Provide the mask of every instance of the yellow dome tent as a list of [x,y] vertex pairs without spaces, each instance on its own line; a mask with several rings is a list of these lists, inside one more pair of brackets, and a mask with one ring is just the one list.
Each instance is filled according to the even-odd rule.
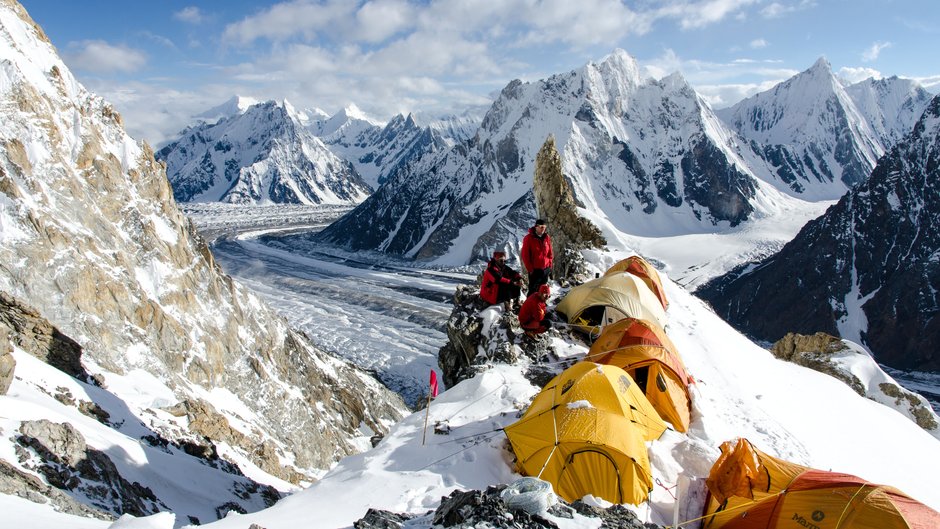
[[520,474],[540,478],[551,483],[556,494],[568,501],[579,499],[588,494],[616,503],[639,504],[646,500],[653,485],[645,442],[658,438],[666,427],[629,375],[618,367],[580,361],[551,380],[535,398],[522,418],[504,430],[512,446]]
[[775,458],[759,451],[746,438],[722,443],[721,452],[706,481],[708,492],[703,529],[778,529],[791,528],[841,529],[940,529],[940,513],[890,487],[869,483],[856,476],[813,469]]
[[660,301],[664,309],[668,309],[668,303],[662,283],[657,270],[647,261],[638,255],[634,255],[620,261],[609,268],[605,274],[608,275],[620,272],[626,272],[634,275],[643,280]]
[[570,325],[584,332],[597,336],[602,331],[603,327],[624,318],[629,317],[651,321],[664,328],[666,324],[665,311],[659,300],[641,279],[629,273],[619,272],[597,278],[571,289],[557,306],[557,311],[565,315]]
[[673,425],[677,431],[687,432],[690,422],[691,397],[687,385],[692,382],[675,347],[662,328],[651,322],[630,318],[626,318],[607,326],[591,347],[586,359],[598,363],[614,365],[622,368],[634,379],[649,401],[663,419]]

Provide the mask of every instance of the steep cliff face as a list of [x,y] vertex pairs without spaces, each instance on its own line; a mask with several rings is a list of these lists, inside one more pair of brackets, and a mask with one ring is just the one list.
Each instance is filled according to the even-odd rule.
[[720,226],[736,225],[748,219],[769,195],[758,193],[757,174],[768,169],[746,145],[740,145],[678,73],[661,80],[641,79],[635,60],[619,49],[601,62],[532,83],[512,81],[499,94],[473,138],[446,151],[427,155],[399,169],[384,186],[348,215],[320,233],[321,240],[355,249],[368,249],[458,264],[485,259],[493,241],[504,240],[515,245],[534,220],[535,207],[531,191],[536,155],[548,135],[554,136],[573,195],[587,208],[604,216],[613,226],[631,233],[653,236],[684,230],[713,230]]
[[176,206],[163,168],[146,144],[136,142],[124,132],[120,117],[107,102],[87,92],[68,71],[45,36],[16,1],[4,0],[0,4],[0,98],[4,118],[0,130],[0,289],[27,303],[83,347],[88,365],[105,373],[126,374],[142,369],[173,389],[180,403],[207,399],[213,392],[229,393],[242,411],[217,410],[241,435],[242,443],[232,446],[247,459],[273,473],[295,481],[325,469],[341,457],[365,449],[371,432],[381,432],[405,413],[402,402],[367,375],[324,354],[291,329],[253,294],[231,280],[214,262],[208,248]]
[[937,229],[940,217],[940,98],[934,98],[910,134],[879,161],[870,178],[845,196],[823,216],[807,224],[799,234],[778,253],[760,263],[733,272],[700,289],[699,294],[711,303],[718,313],[745,332],[765,340],[775,340],[792,331],[810,335],[819,330],[870,346],[878,362],[899,368],[940,371],[940,357],[936,353],[940,338],[940,234]]

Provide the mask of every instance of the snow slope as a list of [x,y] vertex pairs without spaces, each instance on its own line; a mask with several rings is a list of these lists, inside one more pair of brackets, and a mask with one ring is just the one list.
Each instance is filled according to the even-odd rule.
[[[671,524],[676,503],[671,496],[680,476],[698,478],[706,475],[722,441],[741,436],[749,439],[762,450],[801,464],[858,475],[873,482],[891,484],[936,509],[940,508],[940,491],[936,477],[940,471],[940,442],[893,409],[862,398],[836,379],[777,359],[730,328],[695,298],[667,279],[667,293],[671,301],[668,331],[696,382],[693,388],[693,422],[687,436],[670,430],[648,445],[655,476],[659,482],[649,504],[636,508],[642,519],[661,524]],[[374,450],[344,459],[318,483],[266,510],[248,515],[232,515],[208,527],[241,529],[253,523],[269,529],[294,528],[316,519],[318,528],[348,527],[370,508],[421,514],[437,506],[442,497],[457,489],[478,489],[516,479],[501,428],[513,422],[537,389],[521,376],[523,366],[496,365],[481,375],[461,383],[442,394],[430,405],[430,424],[445,420],[451,428],[449,435],[426,434],[426,444],[422,445],[424,412],[418,412],[400,422]],[[693,481],[688,493],[680,496],[679,505],[685,514],[700,508],[701,481]],[[595,520],[557,520],[561,527],[596,527]],[[572,360],[586,350],[568,347]]]

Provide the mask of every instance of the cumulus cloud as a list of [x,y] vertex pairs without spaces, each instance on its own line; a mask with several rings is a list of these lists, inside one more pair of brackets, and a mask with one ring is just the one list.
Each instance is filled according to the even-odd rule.
[[882,50],[883,50],[892,46],[892,42],[875,42],[867,49],[862,53],[862,60],[865,62],[871,62],[877,60]]
[[881,79],[883,77],[880,71],[871,68],[859,67],[843,67],[836,73],[840,78],[851,84],[853,84],[869,78]]
[[86,40],[68,44],[68,51],[64,53],[66,61],[71,68],[97,73],[107,73],[122,72],[127,73],[137,71],[146,65],[147,57],[142,51],[122,45],[113,45],[101,40]]
[[205,15],[197,6],[188,6],[179,11],[173,13],[175,19],[192,24],[201,24],[205,19]]

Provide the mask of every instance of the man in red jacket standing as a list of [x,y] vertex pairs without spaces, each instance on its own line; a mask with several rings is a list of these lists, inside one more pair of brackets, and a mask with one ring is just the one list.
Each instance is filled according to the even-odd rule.
[[550,289],[547,284],[543,284],[538,287],[536,292],[528,296],[521,308],[518,317],[520,325],[527,334],[532,337],[545,332],[551,327],[551,323],[547,316],[546,307],[546,303],[550,295]]
[[527,296],[536,292],[539,286],[548,282],[553,262],[553,253],[551,239],[547,232],[546,222],[542,219],[538,219],[523,240],[521,251],[521,259],[528,273],[528,285]]

